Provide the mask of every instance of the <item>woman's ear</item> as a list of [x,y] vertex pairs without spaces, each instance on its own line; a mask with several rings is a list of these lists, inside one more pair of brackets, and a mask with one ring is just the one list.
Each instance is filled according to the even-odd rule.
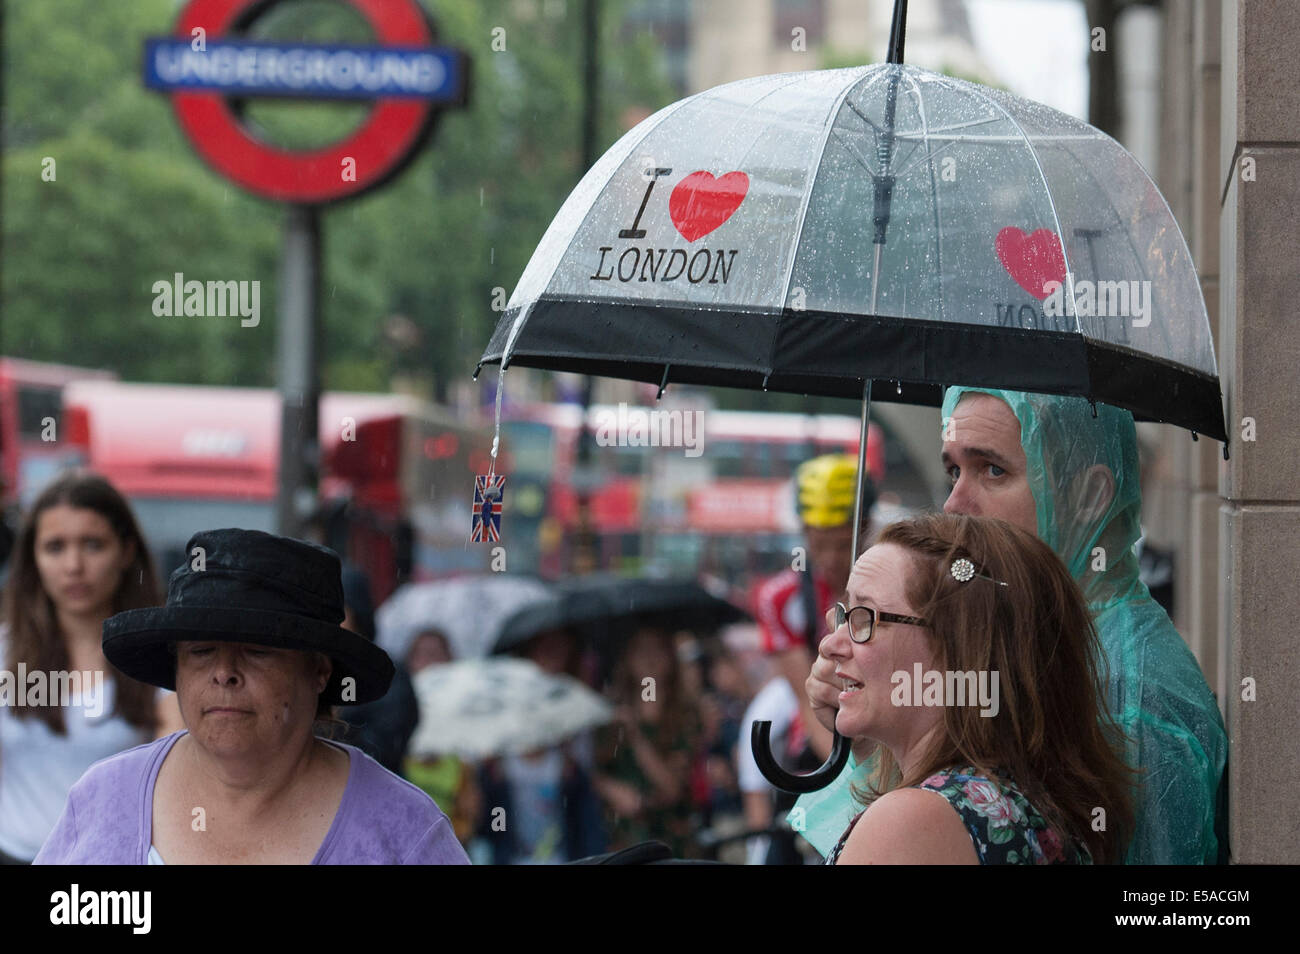
[[137,544],[135,540],[128,538],[124,542],[121,566],[123,572],[129,570],[136,559],[137,553]]
[[323,692],[328,684],[333,671],[333,662],[327,655],[318,652],[314,654],[316,658],[315,672],[317,679],[318,685],[317,694]]
[[1076,478],[1077,498],[1076,514],[1079,522],[1091,522],[1099,520],[1105,515],[1114,499],[1116,482],[1112,472],[1105,464],[1094,464]]

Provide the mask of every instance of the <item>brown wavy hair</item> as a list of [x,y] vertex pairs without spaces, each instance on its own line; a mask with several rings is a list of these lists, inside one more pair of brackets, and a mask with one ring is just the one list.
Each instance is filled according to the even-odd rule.
[[[932,774],[972,764],[982,776],[1014,783],[1049,825],[1087,845],[1096,863],[1119,863],[1134,826],[1134,771],[1123,761],[1124,736],[1106,705],[1107,662],[1081,591],[1055,553],[1036,536],[1000,519],[930,513],[893,524],[881,531],[876,543],[892,543],[909,551],[914,567],[903,590],[909,603],[929,625],[937,670],[998,672],[999,712],[988,718],[975,705],[948,705],[943,710],[943,732],[908,777],[902,777],[893,755],[879,745],[879,764],[868,790],[854,793],[865,803],[894,788],[916,786]],[[977,576],[962,584],[949,573],[952,562],[963,557],[973,561],[977,573],[1008,584],[1004,587]],[[1093,830],[1094,809],[1105,809],[1105,831]]]
[[[92,510],[105,518],[123,546],[135,542],[135,556],[114,593],[111,613],[153,606],[161,602],[153,562],[128,503],[106,478],[80,469],[65,472],[47,484],[25,516],[14,548],[3,600],[3,616],[8,628],[8,670],[16,673],[19,663],[25,663],[28,671],[58,672],[70,669],[70,654],[51,599],[42,584],[35,556],[36,534],[40,516],[48,509],[60,505]],[[132,725],[154,732],[157,726],[155,688],[130,678],[106,662],[105,673],[116,685],[114,711]],[[40,719],[59,735],[67,734],[62,706],[14,706],[15,717]]]

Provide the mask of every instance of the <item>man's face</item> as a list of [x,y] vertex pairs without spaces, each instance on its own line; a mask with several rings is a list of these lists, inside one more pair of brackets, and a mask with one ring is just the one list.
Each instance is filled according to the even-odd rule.
[[942,461],[953,487],[943,508],[945,513],[1000,518],[1038,535],[1035,501],[1028,481],[1026,457],[1020,441],[1020,423],[1008,405],[1000,399],[988,394],[969,392],[962,396],[945,430],[952,439],[943,442]]
[[805,527],[805,536],[809,561],[813,570],[838,594],[846,587],[852,564],[853,527],[850,523],[838,527],[828,528]]

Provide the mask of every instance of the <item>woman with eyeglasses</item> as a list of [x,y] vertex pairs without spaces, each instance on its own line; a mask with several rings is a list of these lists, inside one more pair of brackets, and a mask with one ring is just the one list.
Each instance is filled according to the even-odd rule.
[[1001,520],[935,514],[889,525],[852,568],[846,598],[827,614],[830,630],[820,651],[836,663],[836,677],[843,683],[835,729],[860,745],[865,739],[877,743],[870,783],[854,795],[862,807],[827,858],[827,864],[994,864],[1119,863],[1133,825],[1131,772],[1120,757],[1122,738],[1108,711],[1099,711],[1104,676],[1096,634],[1078,587],[1050,548],[1031,534]]

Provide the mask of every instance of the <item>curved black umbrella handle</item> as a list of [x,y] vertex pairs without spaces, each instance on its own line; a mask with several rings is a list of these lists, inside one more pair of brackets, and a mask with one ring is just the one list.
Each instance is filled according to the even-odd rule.
[[751,746],[757,766],[767,781],[780,790],[793,794],[803,794],[819,790],[827,786],[838,777],[847,763],[851,750],[850,740],[834,731],[831,753],[823,765],[807,775],[796,775],[789,772],[778,764],[771,750],[770,741],[771,721],[754,721],[751,730]]

